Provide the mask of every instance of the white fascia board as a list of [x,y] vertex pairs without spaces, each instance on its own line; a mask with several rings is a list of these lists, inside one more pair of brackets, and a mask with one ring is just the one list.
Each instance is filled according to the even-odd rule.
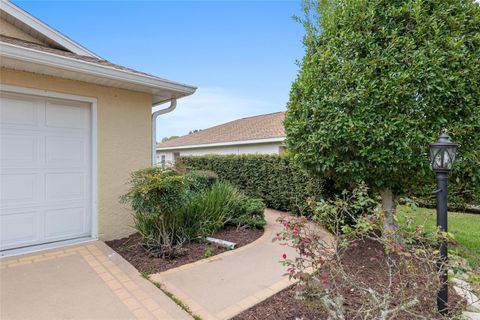
[[155,77],[136,73],[126,70],[122,70],[107,66],[63,56],[14,45],[8,43],[0,42],[0,57],[4,57],[62,69],[84,74],[96,76],[103,78],[144,86],[148,89],[160,89],[172,91],[180,94],[180,96],[187,96],[193,94],[197,87],[186,85]]
[[271,138],[261,139],[249,140],[233,141],[213,143],[207,144],[189,145],[170,147],[157,147],[157,151],[166,151],[173,150],[190,149],[203,148],[223,146],[245,145],[258,144],[268,143],[275,142],[281,142],[285,140],[285,137],[278,137],[276,138]]
[[27,12],[18,7],[9,1],[1,0],[1,10],[7,13],[38,32],[57,44],[74,53],[78,54],[92,57],[99,58],[96,54],[70,39],[56,30],[34,17]]

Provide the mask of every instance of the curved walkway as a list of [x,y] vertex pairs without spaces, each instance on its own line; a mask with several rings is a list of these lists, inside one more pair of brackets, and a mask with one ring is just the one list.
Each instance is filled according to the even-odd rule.
[[[238,249],[221,254],[216,256],[150,276],[150,280],[160,285],[162,289],[172,294],[179,299],[195,314],[199,316],[204,320],[211,320],[228,319],[264,300],[292,284],[285,274],[285,267],[279,262],[284,252],[290,257],[295,256],[295,250],[272,242],[272,238],[282,229],[282,225],[275,221],[286,213],[266,208],[265,213],[267,225],[263,236],[254,242]],[[328,239],[328,232],[321,231]]]

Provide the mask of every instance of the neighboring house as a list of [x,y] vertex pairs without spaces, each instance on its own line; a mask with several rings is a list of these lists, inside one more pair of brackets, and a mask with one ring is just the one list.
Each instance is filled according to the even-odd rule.
[[171,106],[162,112],[172,111],[176,104],[176,99],[193,94],[196,88],[166,80],[105,61],[93,53],[9,2],[1,0],[0,13],[0,158],[0,254],[5,255],[58,245],[98,238],[108,240],[129,235],[133,232],[131,213],[126,206],[119,203],[119,198],[126,190],[130,172],[150,165],[155,154],[152,136],[152,106],[168,102]]
[[284,112],[279,112],[268,114],[255,116],[236,120],[206,129],[161,143],[157,145],[157,162],[164,166],[175,163],[176,157],[186,155],[225,154],[281,154],[284,150],[283,141],[285,140],[285,136],[283,124],[284,116]]

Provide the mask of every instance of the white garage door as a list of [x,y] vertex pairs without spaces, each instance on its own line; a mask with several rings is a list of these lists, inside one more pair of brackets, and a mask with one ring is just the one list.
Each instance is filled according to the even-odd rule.
[[91,235],[92,208],[91,203],[92,194],[91,183],[91,109],[89,104],[39,97],[1,93],[0,98],[0,217],[0,247],[1,251],[83,237]]

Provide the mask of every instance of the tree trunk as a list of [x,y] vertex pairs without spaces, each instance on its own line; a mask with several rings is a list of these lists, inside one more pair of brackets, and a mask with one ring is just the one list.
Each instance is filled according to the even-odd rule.
[[395,219],[396,209],[397,204],[395,197],[393,193],[390,189],[383,189],[380,193],[382,201],[382,209],[384,217],[383,221],[384,231],[385,233],[390,234],[395,233],[398,229],[398,225]]

